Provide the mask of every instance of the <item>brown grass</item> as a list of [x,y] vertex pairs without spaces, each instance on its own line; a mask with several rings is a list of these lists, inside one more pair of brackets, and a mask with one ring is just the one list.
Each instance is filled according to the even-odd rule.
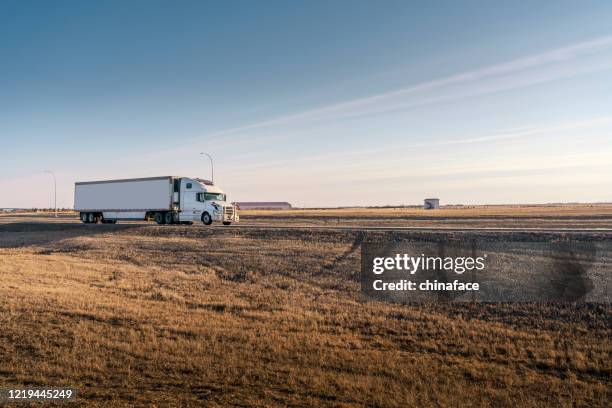
[[266,231],[242,231],[196,227],[86,226],[10,225],[0,229],[0,385],[75,386],[83,406],[390,406],[608,406],[611,384],[610,306],[604,305],[516,305],[450,304],[407,306],[368,301],[359,296],[359,253],[352,250],[355,233],[292,230]]
[[320,209],[261,210],[241,210],[241,214],[252,216],[265,215],[294,216],[322,216],[333,217],[340,216],[344,217],[348,216],[387,217],[420,216],[433,218],[444,217],[480,217],[495,216],[518,217],[552,217],[575,216],[605,216],[612,217],[612,204],[554,204],[540,205],[535,204],[531,205],[479,205],[467,206],[463,205],[451,206],[443,206],[439,209],[429,211],[419,207],[385,207],[375,208],[355,207]]
[[564,205],[549,205],[451,206],[433,210],[425,210],[421,208],[359,208],[268,210],[253,210],[239,211],[243,222],[261,225],[279,224],[284,225],[324,225],[328,226],[407,227],[473,228],[488,227],[519,228],[612,228],[612,204],[568,204]]

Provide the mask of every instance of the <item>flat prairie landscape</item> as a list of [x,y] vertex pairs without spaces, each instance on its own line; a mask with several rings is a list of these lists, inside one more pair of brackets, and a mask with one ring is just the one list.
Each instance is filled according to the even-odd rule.
[[[580,239],[612,241],[612,205],[450,208],[426,212],[417,208],[266,211],[242,212],[242,221],[251,227],[160,226],[141,223],[84,225],[70,212],[55,218],[45,214],[5,214],[0,219],[0,386],[69,386],[78,389],[77,406],[266,406],[394,407],[417,406],[609,406],[612,386],[612,309],[609,304],[575,303],[438,303],[405,305],[368,300],[360,293],[360,243],[365,239],[419,240],[428,234],[529,240]],[[359,226],[463,228],[467,231],[361,231]],[[527,231],[468,231],[482,226],[523,228]],[[549,232],[548,228],[593,229],[585,232]],[[308,226],[354,226],[347,229],[309,229]]]
[[567,229],[576,228],[601,228],[612,229],[612,204],[560,204],[558,205],[529,205],[447,206],[434,210],[425,210],[419,207],[405,207],[314,209],[270,210],[251,210],[242,212],[245,221],[260,225],[273,225],[277,223],[285,225],[322,226],[401,227],[426,228],[517,228],[530,229],[563,228]]

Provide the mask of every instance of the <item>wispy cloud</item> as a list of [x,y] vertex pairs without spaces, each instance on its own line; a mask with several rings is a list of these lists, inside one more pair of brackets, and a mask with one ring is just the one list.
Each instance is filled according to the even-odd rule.
[[[281,125],[287,125],[304,121],[350,117],[361,114],[369,114],[397,109],[406,109],[439,102],[446,102],[479,94],[500,91],[594,71],[612,68],[612,35],[547,51],[484,67],[374,95],[349,100],[246,125],[226,129],[206,135],[200,138],[213,139]],[[406,102],[404,98],[413,95],[421,95],[427,92],[451,89],[456,86],[491,81],[492,85],[487,88],[444,95],[426,95],[418,100]],[[529,71],[536,71],[535,75],[512,80],[512,75],[523,74]],[[388,106],[390,102],[395,102],[393,106]],[[589,63],[580,62],[586,59]]]
[[234,170],[229,169],[228,172],[242,172],[246,170],[265,169],[275,172],[282,167],[304,165],[310,167],[315,165],[319,167],[324,163],[334,163],[334,167],[342,167],[354,162],[358,168],[366,165],[362,158],[369,158],[367,163],[372,163],[372,157],[381,157],[388,164],[398,155],[400,161],[405,160],[404,152],[425,151],[429,148],[435,148],[440,146],[496,142],[502,140],[553,136],[557,136],[565,132],[592,129],[601,129],[611,132],[610,136],[612,139],[612,116],[604,116],[586,119],[570,121],[559,123],[537,124],[501,130],[488,134],[473,137],[457,139],[446,139],[442,136],[437,140],[417,143],[413,142],[355,150],[344,150],[340,152],[330,152],[294,158],[287,160],[267,160],[263,162],[240,166]]
[[213,142],[214,149],[247,149],[246,153],[250,153],[259,146],[311,136],[310,131],[315,123],[331,124],[340,121],[396,112],[432,105],[450,103],[469,98],[533,85],[561,78],[565,78],[605,69],[612,69],[612,36],[608,36],[488,66],[370,96],[328,105],[242,126],[234,127],[196,137],[182,139],[179,147],[168,149],[161,152],[157,150],[146,151],[124,156],[122,160],[126,161],[151,162],[170,155],[191,154],[194,149],[200,150],[203,144]]
[[602,125],[612,124],[612,117],[598,117],[589,119],[569,122],[554,125],[525,127],[501,132],[492,135],[454,140],[441,141],[433,144],[436,145],[465,144],[471,143],[488,142],[509,139],[514,139],[547,134],[555,134],[572,130],[577,130],[586,129]]

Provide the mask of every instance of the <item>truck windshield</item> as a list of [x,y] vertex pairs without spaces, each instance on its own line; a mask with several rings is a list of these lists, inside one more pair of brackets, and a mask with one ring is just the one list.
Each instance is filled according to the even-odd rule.
[[198,193],[198,201],[202,201],[200,202],[207,201],[215,200],[218,201],[225,201],[225,194],[219,193]]

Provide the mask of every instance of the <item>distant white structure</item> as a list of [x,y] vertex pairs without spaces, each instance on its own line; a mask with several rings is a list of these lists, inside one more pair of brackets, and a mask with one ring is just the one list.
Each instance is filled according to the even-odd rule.
[[437,198],[428,198],[424,200],[424,209],[428,210],[431,209],[439,209],[439,199]]
[[2,212],[9,213],[11,213],[15,211],[15,209],[11,208],[4,208],[3,207]]
[[266,209],[264,210],[281,209],[291,209],[292,207],[290,203],[286,202],[237,202],[233,203],[241,210]]

